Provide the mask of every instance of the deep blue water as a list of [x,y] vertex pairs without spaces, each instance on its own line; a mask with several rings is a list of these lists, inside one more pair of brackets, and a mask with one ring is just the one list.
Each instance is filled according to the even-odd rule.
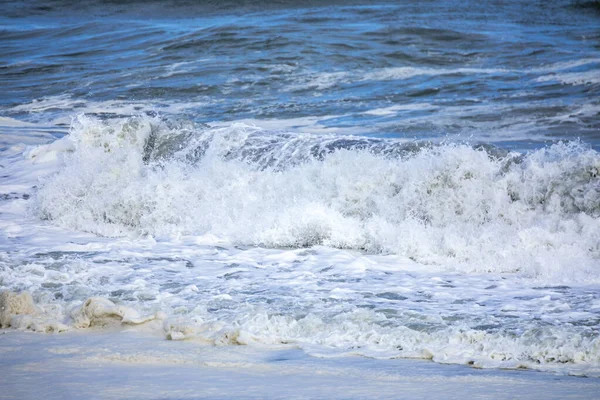
[[241,120],[293,120],[285,124],[271,123],[269,128],[302,131],[307,124],[337,132],[406,139],[441,138],[485,142],[516,149],[536,148],[557,140],[578,138],[600,148],[600,10],[599,3],[570,0],[532,1],[310,1],[230,2],[170,1],[92,1],[81,4],[64,1],[3,2],[0,6],[0,116],[46,124],[64,132],[71,117],[82,112],[108,117],[153,112],[172,118],[219,123]]

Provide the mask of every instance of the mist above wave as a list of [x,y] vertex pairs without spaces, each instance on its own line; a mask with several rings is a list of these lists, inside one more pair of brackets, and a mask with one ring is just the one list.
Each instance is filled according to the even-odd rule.
[[431,145],[355,137],[300,135],[266,131],[252,126],[236,124],[222,128],[201,127],[185,122],[167,122],[145,117],[106,121],[83,116],[77,118],[68,137],[31,152],[30,156],[41,158],[59,150],[63,161],[57,173],[42,182],[34,202],[35,214],[63,226],[107,236],[138,234],[167,235],[212,233],[242,244],[275,247],[298,247],[318,245],[400,254],[421,262],[447,265],[465,271],[520,272],[526,276],[582,280],[597,278],[600,253],[600,154],[581,143],[559,143],[524,155],[462,144]]

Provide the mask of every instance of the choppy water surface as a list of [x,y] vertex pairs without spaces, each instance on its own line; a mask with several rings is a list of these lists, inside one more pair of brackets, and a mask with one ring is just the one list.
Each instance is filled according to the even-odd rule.
[[291,344],[317,356],[355,354],[373,357],[415,357],[487,367],[534,368],[595,376],[600,375],[600,41],[598,3],[566,1],[536,2],[325,2],[215,3],[198,5],[192,2],[90,2],[77,7],[61,1],[3,4],[0,19],[0,136],[2,175],[0,179],[0,289],[31,292],[38,306],[32,316],[11,318],[1,324],[44,331],[107,324],[107,319],[131,323],[156,318],[167,339],[199,339],[218,344]]
[[599,64],[598,7],[592,2],[561,1],[533,2],[516,1],[492,3],[439,1],[387,3],[317,2],[306,6],[289,1],[258,4],[218,3],[204,6],[185,1],[118,4],[96,1],[76,8],[59,1],[33,6],[27,2],[4,6],[2,41],[3,115],[28,120],[63,119],[80,111],[104,115],[127,114],[140,110],[172,113],[201,122],[222,122],[243,119],[308,119],[291,125],[311,124],[323,129],[401,138],[431,138],[450,134],[522,148],[561,138],[580,137],[597,146]]

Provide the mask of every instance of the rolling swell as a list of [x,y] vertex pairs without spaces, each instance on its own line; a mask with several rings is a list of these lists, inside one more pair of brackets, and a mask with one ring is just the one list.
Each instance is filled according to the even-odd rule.
[[81,116],[65,140],[70,144],[41,148],[33,155],[71,146],[60,171],[42,184],[35,199],[35,212],[41,217],[70,228],[108,236],[134,235],[214,234],[242,244],[275,247],[299,247],[321,245],[403,255],[423,263],[443,264],[466,271],[519,272],[527,276],[569,280],[597,279],[600,254],[600,155],[580,142],[560,143],[523,155],[460,144],[438,146],[355,137],[300,135],[266,131],[242,124],[213,128],[184,123],[170,124],[143,117],[108,122]]

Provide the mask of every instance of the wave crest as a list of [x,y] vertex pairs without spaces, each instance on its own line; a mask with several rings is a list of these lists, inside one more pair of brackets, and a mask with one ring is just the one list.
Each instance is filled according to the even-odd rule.
[[281,247],[322,245],[404,255],[422,263],[439,263],[467,271],[520,272],[527,276],[558,276],[570,279],[598,278],[600,251],[600,154],[581,143],[559,143],[524,155],[462,144],[436,146],[358,137],[300,135],[266,131],[239,123],[225,128],[200,127],[186,122],[168,122],[146,117],[104,121],[82,116],[76,121],[69,136],[61,139],[72,143],[60,170],[40,186],[34,206],[38,216],[64,226],[107,236],[134,234],[168,235],[213,233],[242,244]]

